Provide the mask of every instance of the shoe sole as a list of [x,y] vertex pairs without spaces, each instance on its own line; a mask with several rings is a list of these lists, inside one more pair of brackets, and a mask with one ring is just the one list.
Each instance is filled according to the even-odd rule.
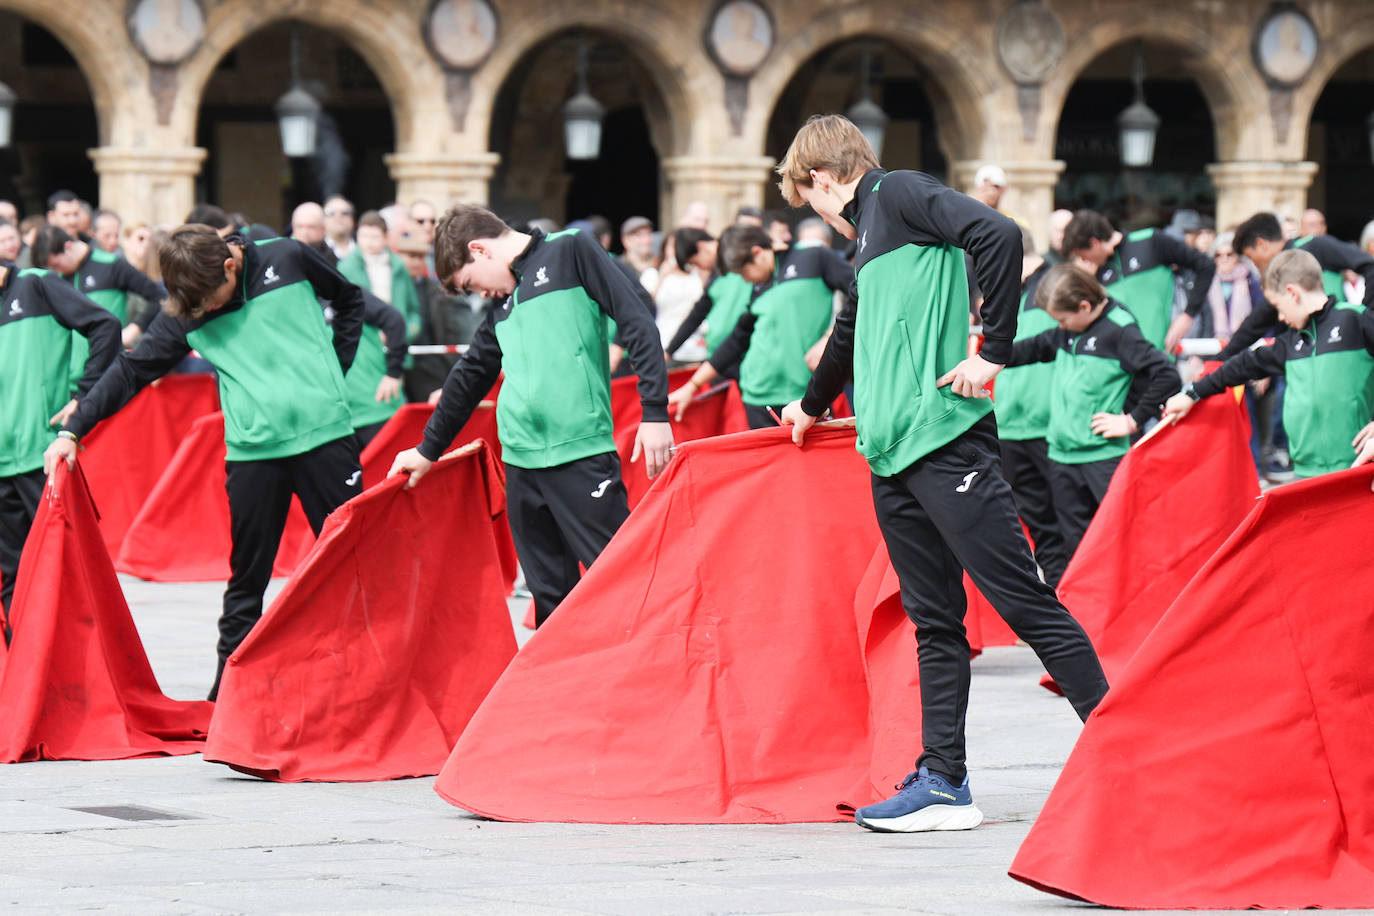
[[876,832],[919,832],[968,830],[978,827],[985,817],[977,806],[971,804],[962,806],[940,805],[931,805],[909,814],[893,818],[865,818],[856,811],[855,823]]

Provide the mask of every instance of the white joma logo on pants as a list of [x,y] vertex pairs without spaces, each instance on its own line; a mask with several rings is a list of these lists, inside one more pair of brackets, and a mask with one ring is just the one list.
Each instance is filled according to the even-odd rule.
[[962,485],[956,487],[956,492],[963,493],[968,491],[974,478],[978,475],[979,472],[975,471],[966,475],[963,479]]
[[596,490],[592,491],[590,495],[593,498],[601,498],[604,494],[611,483],[611,479],[606,479],[599,484]]

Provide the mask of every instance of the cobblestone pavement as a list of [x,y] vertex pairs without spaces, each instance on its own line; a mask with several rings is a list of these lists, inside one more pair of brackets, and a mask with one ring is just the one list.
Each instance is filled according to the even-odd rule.
[[[1030,889],[1004,874],[1071,749],[1080,726],[1068,705],[1035,685],[1040,667],[1028,648],[992,649],[976,660],[968,730],[973,788],[990,823],[972,832],[908,836],[873,834],[847,823],[767,826],[617,826],[501,823],[483,820],[442,802],[428,778],[369,784],[272,784],[245,777],[195,756],[110,762],[48,762],[0,767],[0,904],[23,912],[94,910],[148,913],[292,913],[398,911],[502,913],[1057,913],[1087,908]],[[214,624],[222,586],[215,584],[153,584],[125,578],[123,583],[164,691],[179,699],[203,697],[213,673]],[[513,621],[523,615],[524,601],[511,601]],[[120,805],[146,810],[91,812]]]

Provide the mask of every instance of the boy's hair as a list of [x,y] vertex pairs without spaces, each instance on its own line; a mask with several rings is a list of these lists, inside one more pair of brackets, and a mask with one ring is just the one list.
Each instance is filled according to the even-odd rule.
[[1105,242],[1111,239],[1115,231],[1110,222],[1097,211],[1083,209],[1075,212],[1071,220],[1065,229],[1060,253],[1066,258],[1072,257],[1074,252],[1089,248],[1093,239]]
[[674,256],[679,266],[684,267],[690,259],[696,256],[700,243],[712,241],[712,236],[703,230],[692,228],[680,228],[673,233]]
[[356,228],[370,227],[378,229],[385,235],[388,231],[388,225],[386,220],[378,210],[368,210],[359,216],[356,223]]
[[772,239],[764,228],[747,224],[736,224],[727,228],[721,235],[718,250],[718,262],[722,272],[738,272],[753,258],[753,248],[758,247],[771,250]]
[[47,224],[46,217],[39,214],[35,214],[23,218],[20,222],[19,227],[22,235],[34,230],[40,229]]
[[55,209],[58,203],[63,203],[80,200],[74,192],[68,189],[58,189],[50,194],[47,199],[47,210],[51,211]]
[[185,224],[172,232],[163,244],[158,247],[157,255],[163,283],[169,294],[163,309],[172,317],[184,320],[198,318],[205,314],[204,300],[216,291],[227,279],[223,263],[232,256],[228,245],[211,226],[202,224]]
[[1096,306],[1104,303],[1109,299],[1105,289],[1094,276],[1069,263],[1061,263],[1052,267],[1041,283],[1037,295],[1037,305],[1051,312],[1070,313],[1078,311],[1079,303],[1086,300]]
[[1294,284],[1311,293],[1324,290],[1322,270],[1320,264],[1313,255],[1300,249],[1291,249],[1279,253],[1272,260],[1265,271],[1264,284],[1266,289],[1275,292],[1281,291],[1289,284]]
[[1260,212],[1249,217],[1236,228],[1233,243],[1234,250],[1239,254],[1254,248],[1256,240],[1260,239],[1275,242],[1283,240],[1283,231],[1278,216],[1269,212]]
[[807,187],[811,185],[810,170],[827,169],[839,182],[848,182],[857,178],[870,169],[879,167],[878,159],[871,146],[858,127],[841,114],[811,116],[798,132],[775,171],[780,177],[778,187],[785,201],[793,207],[801,206],[803,201],[797,190],[798,186]]
[[506,223],[485,207],[460,203],[443,215],[436,225],[434,243],[435,269],[444,288],[451,293],[457,292],[452,285],[452,276],[473,258],[468,243],[477,239],[497,239],[510,230]]
[[1039,250],[1033,235],[1027,226],[1020,225],[1021,235],[1023,246],[1023,257],[1028,258],[1037,254]]
[[69,242],[73,241],[73,237],[57,226],[45,224],[38,231],[31,246],[33,267],[47,269],[48,261],[51,256],[61,254]]
[[223,229],[230,226],[230,217],[221,207],[208,203],[202,202],[196,204],[188,214],[185,221],[185,225],[202,225],[209,226],[215,229]]

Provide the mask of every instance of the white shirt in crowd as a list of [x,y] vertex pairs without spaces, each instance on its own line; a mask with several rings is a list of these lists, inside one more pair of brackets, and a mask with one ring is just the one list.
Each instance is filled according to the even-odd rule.
[[[703,283],[695,272],[683,273],[675,271],[664,276],[659,284],[655,302],[657,309],[656,323],[661,337],[661,344],[665,349],[704,291]],[[676,353],[670,354],[673,358],[686,362],[698,362],[708,357],[703,333],[699,328]]]

